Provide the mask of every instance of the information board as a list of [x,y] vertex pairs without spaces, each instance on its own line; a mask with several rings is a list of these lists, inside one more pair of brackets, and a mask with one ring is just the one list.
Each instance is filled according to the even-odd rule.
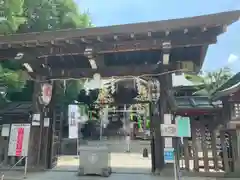
[[79,109],[78,105],[69,105],[68,108],[68,117],[69,133],[69,138],[72,139],[77,139],[78,137],[78,119],[80,116]]
[[27,156],[28,154],[28,148],[30,132],[31,125],[29,124],[12,124],[11,126],[9,142],[8,155],[9,156]]
[[175,160],[174,155],[174,148],[164,148],[164,162],[167,163],[174,163]]
[[161,136],[168,137],[173,137],[177,136],[177,128],[175,124],[161,124]]
[[177,116],[175,120],[176,121],[177,131],[177,136],[180,137],[191,137],[191,128],[190,119],[189,117],[185,117]]

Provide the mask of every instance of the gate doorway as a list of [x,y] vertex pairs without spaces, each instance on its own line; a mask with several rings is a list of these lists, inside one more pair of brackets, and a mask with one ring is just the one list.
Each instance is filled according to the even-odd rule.
[[[55,152],[55,161],[56,159],[54,170],[59,171],[77,171],[79,164],[79,158],[77,154],[77,148],[90,145],[96,146],[100,143],[107,145],[110,155],[110,163],[113,172],[120,173],[150,173],[152,165],[151,158],[151,148],[150,143],[151,139],[150,126],[150,103],[148,102],[141,103],[140,101],[133,104],[94,104],[94,110],[88,110],[87,115],[88,119],[86,122],[78,124],[78,139],[74,138],[70,139],[73,129],[69,129],[68,138],[61,138],[60,143],[61,148]],[[70,106],[75,107],[74,114],[72,109],[68,113],[68,118],[73,118],[79,119],[82,117],[81,113],[87,111],[82,111],[78,103]],[[64,124],[62,130],[64,132]]]
[[47,168],[56,171],[77,171],[78,166],[79,162],[79,158],[77,152],[77,139],[72,139],[68,138],[68,106],[59,106],[59,105],[54,107],[53,114],[52,112],[53,116],[51,119],[50,128],[50,135],[52,135],[49,139],[49,153],[48,164]]
[[[137,102],[133,104],[107,104],[101,107],[107,112],[107,120],[104,126],[102,135],[106,140],[111,156],[110,160],[113,172],[122,173],[151,173],[151,151],[150,142],[151,138],[150,127],[150,105],[148,102],[146,103]],[[145,150],[146,154],[143,154]]]

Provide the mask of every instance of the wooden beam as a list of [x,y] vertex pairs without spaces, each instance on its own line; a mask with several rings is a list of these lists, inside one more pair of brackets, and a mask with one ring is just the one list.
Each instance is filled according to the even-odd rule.
[[[0,59],[4,59],[13,58],[17,55],[16,54],[20,52],[24,54],[24,56],[23,60],[32,61],[32,60],[36,60],[36,58],[45,59],[46,57],[53,56],[57,56],[81,54],[83,55],[86,46],[84,44],[78,45],[74,44],[56,45],[49,45],[51,44],[44,46],[27,46],[19,48],[0,49]],[[26,58],[27,57],[32,57],[30,58]]]
[[[207,45],[211,44],[216,43],[216,36],[222,31],[222,27],[217,27],[206,31],[202,33],[200,28],[199,33],[190,35],[189,33],[184,34],[183,32],[179,33],[171,33],[167,36],[164,35],[160,38],[154,38],[150,32],[149,33],[150,36],[146,36],[146,39],[142,40],[138,40],[134,38],[127,40],[122,40],[116,36],[118,40],[110,42],[107,42],[102,39],[100,39],[91,46],[94,50],[93,55],[97,53],[102,54],[106,53],[117,52],[132,51],[141,50],[162,49],[163,42],[170,41],[172,48]],[[60,39],[59,42],[49,41],[54,43],[48,43],[35,45],[37,41],[31,42],[33,44],[27,44],[23,42],[19,45],[11,46],[11,51],[17,52],[21,52],[25,54],[31,54],[32,57],[33,53],[36,57],[43,58],[50,56],[77,55],[83,54],[88,44],[85,43],[85,39],[79,38],[83,40],[66,40]],[[5,49],[10,47],[4,45]],[[2,52],[10,50],[4,49]]]
[[218,41],[217,40],[216,36],[201,36],[197,38],[193,38],[183,34],[182,36],[176,39],[152,39],[144,40],[124,41],[119,41],[115,43],[99,43],[94,45],[95,52],[102,54],[105,53],[119,52],[132,51],[146,50],[155,49],[162,49],[162,43],[166,41],[170,41],[171,43],[171,47],[174,48],[183,47],[198,46],[205,45],[214,44]]
[[[184,47],[197,46],[213,44],[217,42],[216,36],[201,36],[197,38],[193,38],[183,34],[181,37],[173,39],[163,39],[165,38],[158,39],[148,38],[150,39],[142,40],[116,41],[113,43],[109,43],[103,42],[95,43],[93,47],[94,51],[93,54],[97,53],[100,54],[116,52],[120,52],[135,51],[143,50],[162,49],[163,42],[168,41],[172,42],[171,43],[171,47],[174,48]],[[44,58],[50,56],[54,56],[73,55],[80,54],[78,55],[84,54],[84,49],[85,51],[86,44],[79,44],[77,47],[76,45],[58,46],[52,47],[52,49],[48,47],[38,47],[34,50],[39,53],[39,58]],[[28,51],[32,51],[31,47],[30,49],[29,47]]]
[[93,77],[94,74],[97,73],[101,74],[101,77],[121,76],[139,76],[145,74],[152,74],[157,69],[158,65],[148,65],[134,66],[128,65],[130,66],[114,67],[107,67],[96,69],[86,69],[82,68],[70,69],[50,69],[52,70],[44,69],[39,69],[34,72],[29,74],[32,76],[32,77],[37,74],[40,76],[46,77],[48,79],[57,79],[76,78],[89,78]]
[[84,54],[85,46],[84,44],[78,45],[78,46],[75,44],[68,44],[64,46],[63,45],[59,46],[51,46],[33,47],[26,48],[28,47],[26,47],[18,50],[25,52],[25,54],[33,54],[34,51],[34,53],[36,58],[43,59],[50,56],[60,56],[69,55],[73,55],[80,54],[78,55]]

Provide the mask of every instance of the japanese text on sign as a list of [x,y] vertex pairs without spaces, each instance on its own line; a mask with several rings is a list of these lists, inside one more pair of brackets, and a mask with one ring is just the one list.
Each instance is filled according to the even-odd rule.
[[177,134],[177,128],[175,124],[161,124],[161,136],[171,137],[175,137]]
[[28,146],[30,130],[30,124],[12,124],[10,134],[9,144],[8,155],[11,156],[27,156],[28,150]]
[[167,163],[174,163],[174,149],[172,148],[164,148],[164,162]]

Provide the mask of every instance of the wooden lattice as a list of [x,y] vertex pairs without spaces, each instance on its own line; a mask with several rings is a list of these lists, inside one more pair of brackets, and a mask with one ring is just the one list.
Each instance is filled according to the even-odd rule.
[[234,111],[233,116],[236,117],[240,117],[240,103],[235,103],[234,106]]

